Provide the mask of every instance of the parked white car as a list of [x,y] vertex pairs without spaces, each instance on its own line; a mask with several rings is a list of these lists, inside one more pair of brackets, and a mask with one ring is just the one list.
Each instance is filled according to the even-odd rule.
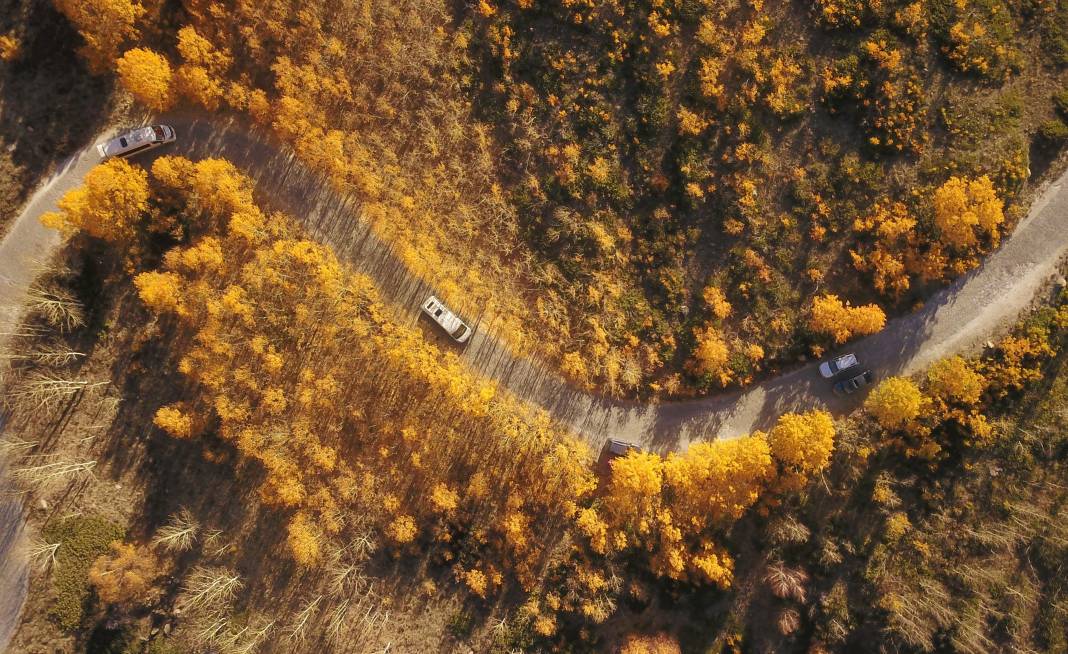
[[102,160],[118,157],[127,157],[175,141],[176,134],[173,128],[167,125],[155,125],[135,129],[119,135],[108,141],[97,145],[97,150]]
[[858,357],[854,354],[850,353],[822,363],[819,368],[822,377],[827,378],[835,377],[839,373],[859,365]]
[[472,329],[467,325],[435,296],[430,296],[421,306],[423,312],[432,320],[442,327],[450,337],[458,343],[465,343],[473,333]]

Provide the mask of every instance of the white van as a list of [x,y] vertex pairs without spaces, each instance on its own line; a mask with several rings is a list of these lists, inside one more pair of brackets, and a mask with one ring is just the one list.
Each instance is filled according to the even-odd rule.
[[97,145],[97,150],[102,160],[118,157],[127,157],[175,141],[176,137],[175,131],[171,126],[163,125],[155,125],[135,129],[119,135],[108,141]]
[[430,296],[421,306],[422,311],[432,320],[442,327],[456,343],[465,343],[474,331],[434,296]]

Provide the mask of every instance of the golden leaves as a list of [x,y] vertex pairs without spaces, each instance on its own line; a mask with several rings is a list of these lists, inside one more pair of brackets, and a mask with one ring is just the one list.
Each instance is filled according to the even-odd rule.
[[66,193],[58,202],[59,212],[42,214],[41,221],[46,225],[68,233],[81,230],[96,238],[115,243],[131,243],[137,234],[138,227],[147,210],[149,194],[148,177],[143,169],[133,166],[122,159],[112,159],[95,167],[87,173],[82,186]]
[[885,314],[877,305],[873,304],[854,307],[842,302],[835,294],[825,294],[815,298],[810,311],[809,326],[816,333],[832,336],[836,343],[843,343],[853,336],[873,334],[881,330],[885,324]]
[[124,88],[143,104],[156,111],[162,112],[170,108],[174,101],[173,82],[173,74],[169,63],[165,57],[149,49],[136,48],[128,51],[116,61],[116,67],[120,82]]
[[921,392],[914,382],[906,378],[898,377],[889,377],[884,380],[870,393],[865,402],[864,406],[867,411],[872,414],[883,427],[890,429],[897,429],[905,426],[919,415],[924,402],[924,398]]

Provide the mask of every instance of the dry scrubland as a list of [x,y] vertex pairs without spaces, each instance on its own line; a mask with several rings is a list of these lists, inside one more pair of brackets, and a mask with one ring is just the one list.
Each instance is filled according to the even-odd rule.
[[883,325],[884,313],[905,310],[939,285],[973,267],[1015,222],[1027,190],[1068,136],[1068,9],[1063,0],[816,1],[808,5],[701,0],[438,3],[433,0],[397,2],[187,2],[56,1],[87,40],[82,52],[95,71],[115,71],[123,86],[148,106],[162,110],[179,102],[246,113],[290,145],[305,162],[363,200],[365,214],[408,264],[461,310],[489,312],[495,329],[518,349],[546,356],[578,384],[612,394],[687,395],[740,384]]

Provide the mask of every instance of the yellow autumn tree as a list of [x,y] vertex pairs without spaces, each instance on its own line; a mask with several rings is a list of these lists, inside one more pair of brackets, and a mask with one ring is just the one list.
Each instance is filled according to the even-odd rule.
[[719,319],[724,319],[731,314],[732,307],[723,292],[716,285],[708,285],[702,293],[702,297],[714,316]]
[[105,604],[135,606],[145,601],[153,591],[153,582],[163,571],[160,562],[149,549],[118,541],[113,541],[110,546],[110,551],[96,559],[92,564],[89,571],[89,580],[101,601]]
[[864,251],[851,251],[854,267],[859,270],[872,273],[875,288],[880,292],[897,298],[910,288],[909,273],[918,273],[916,244],[917,238],[915,227],[917,222],[902,202],[879,203],[868,216],[854,221],[854,230],[860,233],[869,233],[875,236],[875,243]]
[[321,538],[320,531],[305,513],[299,511],[290,521],[287,527],[287,544],[294,559],[299,565],[307,567],[317,563],[321,557]]
[[874,304],[853,307],[841,301],[835,294],[825,294],[815,298],[810,311],[809,328],[815,333],[831,336],[836,343],[843,343],[853,336],[874,334],[884,327],[886,318],[881,308]]
[[156,426],[162,429],[175,438],[189,438],[193,435],[194,427],[193,419],[191,415],[180,407],[176,405],[172,405],[159,408],[154,417],[153,422]]
[[128,51],[115,63],[120,82],[125,89],[137,100],[153,110],[162,112],[170,108],[174,102],[173,75],[170,64],[165,57],[149,49],[136,48]]
[[199,34],[193,26],[187,25],[178,30],[178,51],[184,61],[190,64],[203,67],[215,75],[221,75],[232,64],[232,56],[224,49],[219,49],[210,41]]
[[693,330],[696,341],[693,357],[694,371],[699,375],[711,375],[716,378],[721,385],[726,386],[730,381],[730,371],[728,367],[729,357],[729,348],[717,329],[710,325]]
[[780,416],[775,426],[768,434],[768,440],[772,456],[790,470],[808,476],[819,472],[827,466],[834,448],[835,428],[832,417],[827,411],[814,410],[804,413],[788,413]]
[[933,199],[935,222],[941,241],[947,245],[960,248],[964,248],[976,245],[980,234],[990,235],[996,245],[998,238],[998,228],[1004,220],[1003,201],[998,198],[992,182],[986,175],[970,180],[954,176],[945,182],[935,193]]
[[140,299],[148,306],[158,312],[180,312],[182,291],[181,286],[181,279],[177,274],[170,272],[149,271],[137,275],[134,280]]
[[919,415],[923,405],[924,398],[919,388],[910,379],[894,376],[883,380],[869,395],[865,402],[864,408],[877,419],[880,425],[888,429],[897,429],[903,427]]
[[488,583],[486,575],[481,571],[477,569],[472,569],[463,573],[462,577],[469,590],[475,595],[481,598],[485,598],[488,588]]
[[9,62],[13,62],[19,58],[22,50],[22,44],[20,40],[12,34],[0,34],[0,61]]
[[386,528],[386,535],[393,541],[398,544],[406,544],[412,542],[418,534],[418,528],[413,517],[408,515],[402,515],[395,518]]
[[218,109],[224,94],[224,90],[220,81],[216,78],[204,67],[188,64],[182,64],[177,70],[175,77],[176,87],[183,96],[211,111]]
[[718,522],[737,519],[754,504],[772,476],[774,469],[768,442],[763,434],[757,433],[741,438],[692,444],[683,454],[670,454],[664,465],[664,477],[672,489],[670,507],[679,525],[687,525],[687,529],[700,528]]
[[675,638],[665,633],[656,634],[632,634],[627,637],[618,654],[681,654],[681,647]]
[[124,243],[133,241],[138,232],[138,225],[148,209],[149,190],[147,172],[121,159],[112,159],[95,167],[87,173],[82,186],[67,192],[58,202],[59,212],[42,214],[41,221],[46,225],[68,234],[81,230],[94,237],[111,242]]
[[853,337],[874,334],[882,330],[886,322],[886,315],[879,306],[874,304],[850,307],[847,316],[847,324]]
[[54,0],[55,7],[75,26],[85,43],[78,51],[87,60],[91,71],[98,74],[109,70],[113,64],[123,43],[136,34],[136,22],[144,16],[146,10],[140,3],[129,0]]
[[623,531],[634,530],[645,533],[649,528],[649,521],[659,505],[663,481],[663,459],[657,454],[632,451],[625,456],[612,461],[610,476],[603,499],[604,510],[612,526]]
[[974,407],[978,403],[986,385],[986,379],[978,372],[963,358],[959,356],[953,356],[941,360],[932,365],[927,374],[927,389],[931,395],[945,402],[952,402]]

